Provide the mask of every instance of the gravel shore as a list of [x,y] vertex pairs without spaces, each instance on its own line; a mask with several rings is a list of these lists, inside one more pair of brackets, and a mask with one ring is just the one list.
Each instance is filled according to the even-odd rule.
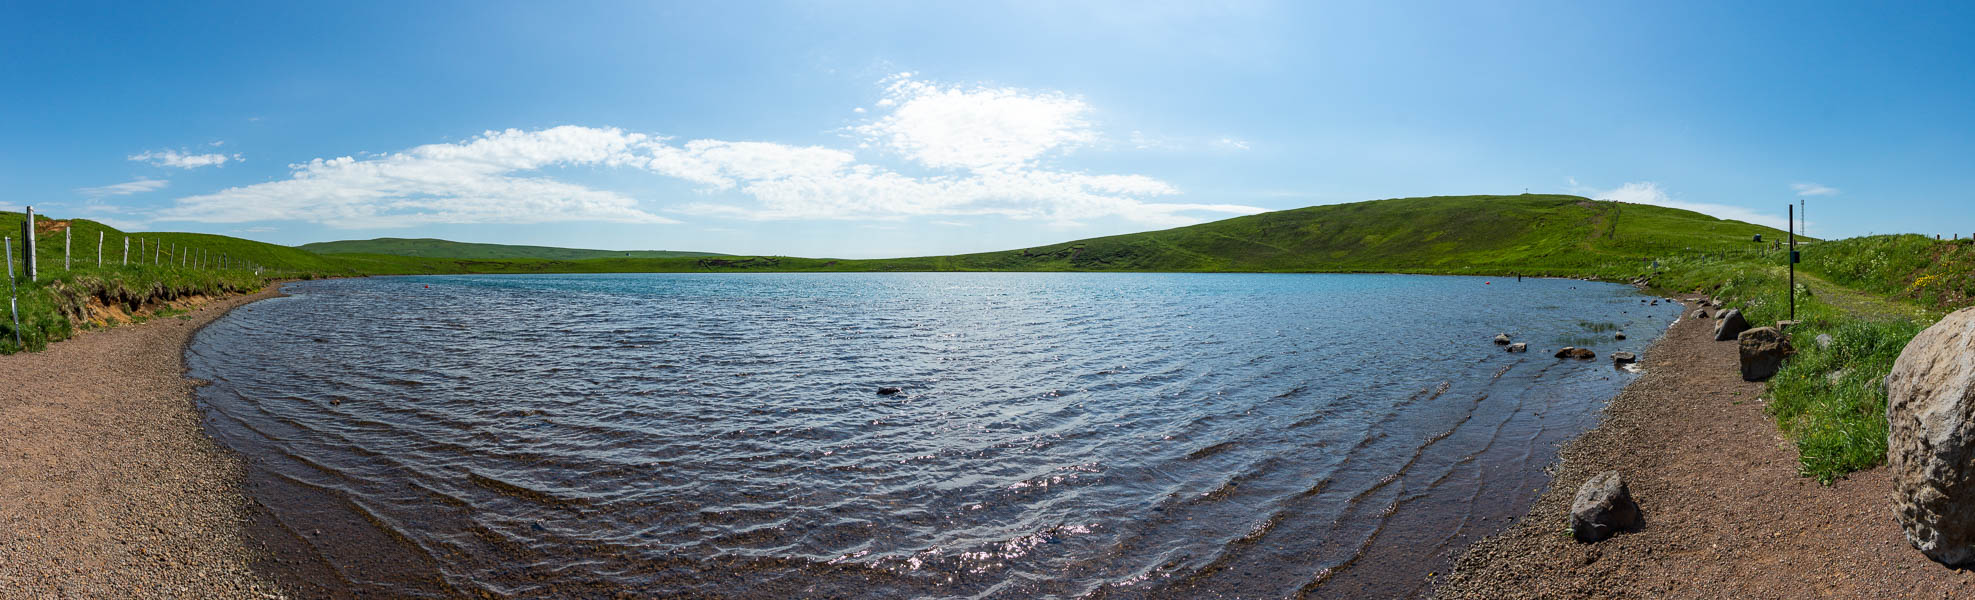
[[237,306],[278,294],[272,288],[259,294],[214,301],[189,314],[83,334],[41,352],[0,356],[0,598],[278,598],[286,594],[252,568],[258,558],[246,536],[252,507],[241,491],[244,471],[240,458],[217,446],[202,429],[200,412],[192,402],[193,382],[184,378],[183,348],[197,329]]
[[[1890,508],[1891,481],[1884,467],[1856,473],[1827,487],[1798,475],[1797,452],[1763,410],[1764,385],[1740,380],[1736,343],[1711,341],[1712,320],[1683,319],[1649,350],[1643,361],[1646,372],[1612,401],[1600,426],[1566,446],[1553,470],[1554,483],[1528,512],[1504,533],[1472,545],[1435,592],[1442,598],[1975,598],[1975,574],[1948,569],[1927,559],[1906,542]],[[1622,471],[1645,516],[1643,528],[1593,545],[1572,540],[1567,525],[1568,506],[1579,484],[1608,468]]]

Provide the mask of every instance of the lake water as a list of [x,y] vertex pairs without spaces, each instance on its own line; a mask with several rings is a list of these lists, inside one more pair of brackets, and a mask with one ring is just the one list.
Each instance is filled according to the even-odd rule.
[[[1380,597],[1418,594],[1468,541],[1502,530],[1538,494],[1557,444],[1595,425],[1600,409],[1633,376],[1605,358],[1615,350],[1639,352],[1680,314],[1677,304],[1650,305],[1632,287],[1567,280],[1383,275],[1144,274],[643,274],[391,277],[291,283],[285,297],[245,306],[201,331],[186,354],[211,434],[250,458],[251,492],[336,583],[372,593],[519,596],[695,595],[713,597]],[[1529,354],[1510,354],[1489,341],[1499,331],[1531,344]],[[1563,344],[1596,348],[1593,362],[1551,358]]]

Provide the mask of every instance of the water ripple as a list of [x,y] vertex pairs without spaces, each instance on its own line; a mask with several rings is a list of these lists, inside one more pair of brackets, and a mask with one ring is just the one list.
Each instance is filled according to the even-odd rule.
[[[1503,353],[1488,340],[1502,330],[1535,343],[1609,338],[1614,325],[1631,335],[1596,349],[1638,351],[1679,313],[1677,304],[1647,312],[1629,287],[1560,280],[1482,283],[1482,278],[1348,275],[872,274],[866,275],[629,275],[401,277],[291,283],[288,297],[250,305],[204,329],[187,352],[212,433],[294,488],[339,497],[355,518],[400,540],[454,592],[510,597],[608,595],[927,597],[1036,597],[1349,596],[1365,590],[1412,590],[1456,548],[1531,499],[1557,443],[1592,424],[1604,402],[1634,374],[1602,364]],[[332,564],[365,592],[385,593],[406,577]],[[299,509],[278,519],[300,532],[321,519]]]

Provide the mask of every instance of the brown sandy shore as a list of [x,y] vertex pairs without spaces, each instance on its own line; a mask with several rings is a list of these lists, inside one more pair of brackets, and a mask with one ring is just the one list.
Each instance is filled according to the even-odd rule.
[[254,515],[242,489],[242,460],[218,446],[202,430],[200,413],[191,400],[193,383],[184,377],[183,348],[199,328],[235,307],[277,294],[272,286],[262,293],[211,302],[190,314],[83,334],[41,352],[0,356],[0,598],[261,598],[285,596],[280,588],[254,570],[257,558],[246,531]]
[[[1797,453],[1762,409],[1763,384],[1740,381],[1736,343],[1712,341],[1712,320],[1681,319],[1642,359],[1646,372],[1611,402],[1601,425],[1566,446],[1552,469],[1555,482],[1526,514],[1503,533],[1472,545],[1435,592],[1444,598],[1975,598],[1975,573],[1944,568],[1908,546],[1892,515],[1890,478],[1884,467],[1856,473],[1828,487],[1798,475]],[[1568,507],[1579,483],[1608,468],[1622,471],[1645,516],[1642,528],[1596,544],[1579,544],[1568,535]]]

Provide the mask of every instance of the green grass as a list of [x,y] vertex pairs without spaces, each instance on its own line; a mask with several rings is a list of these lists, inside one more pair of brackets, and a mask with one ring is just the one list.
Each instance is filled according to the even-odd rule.
[[1601,201],[1562,195],[1514,195],[1392,199],[1279,211],[1160,231],[1088,239],[1019,250],[936,257],[835,261],[821,266],[803,259],[783,259],[781,268],[835,270],[929,270],[1259,272],[1376,272],[1596,277],[1626,279],[1651,271],[1651,261],[1689,254],[1730,253],[1768,246],[1751,240],[1757,233],[1776,239],[1782,231],[1671,208]]
[[1945,312],[1975,304],[1975,240],[1962,239],[1945,241],[1911,234],[1870,236],[1813,244],[1803,249],[1804,267],[1836,283],[1887,297],[1903,299],[1940,312]]
[[537,246],[468,243],[426,238],[378,238],[369,240],[349,240],[304,244],[297,248],[320,254],[365,254],[416,257],[496,260],[513,259],[576,260],[607,258],[688,258],[724,255],[717,253],[657,250],[627,251],[579,249]]

